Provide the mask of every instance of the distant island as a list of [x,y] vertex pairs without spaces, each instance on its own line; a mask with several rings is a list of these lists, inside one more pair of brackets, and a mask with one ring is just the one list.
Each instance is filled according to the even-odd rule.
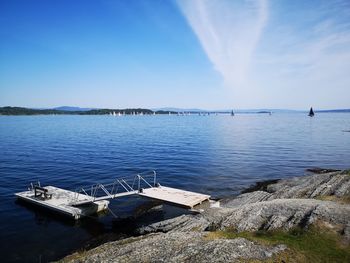
[[[181,115],[186,114],[197,114],[201,115],[220,114],[230,114],[232,110],[210,110],[192,109],[170,108],[147,109],[143,108],[110,109],[82,108],[78,107],[64,106],[48,109],[31,108],[19,107],[5,106],[7,107],[0,107],[0,115],[108,115],[112,114],[117,115],[136,115],[173,114]],[[308,111],[304,111],[281,109],[249,109],[245,110],[237,110],[233,113],[244,114],[250,114],[293,113],[303,113]],[[331,110],[316,110],[315,113],[350,113],[350,109],[333,109]]]
[[153,111],[149,109],[138,108],[118,109],[81,109],[77,107],[73,110],[71,106],[70,109],[61,109],[65,107],[61,107],[52,109],[35,109],[20,107],[13,107],[7,106],[5,107],[0,107],[0,115],[108,115],[113,113],[118,114],[132,115],[141,114],[145,115],[160,114],[177,114],[177,112],[165,111],[160,110],[158,111]]

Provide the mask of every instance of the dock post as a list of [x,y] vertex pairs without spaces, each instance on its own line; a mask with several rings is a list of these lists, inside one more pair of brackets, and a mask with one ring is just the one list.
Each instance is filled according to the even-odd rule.
[[139,174],[137,175],[138,179],[138,191],[140,191],[140,175]]
[[153,171],[154,175],[154,185],[152,186],[156,187],[156,173],[157,172]]

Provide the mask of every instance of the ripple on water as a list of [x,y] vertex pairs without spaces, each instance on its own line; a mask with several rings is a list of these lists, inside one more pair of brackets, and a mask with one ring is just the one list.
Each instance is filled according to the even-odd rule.
[[[350,114],[320,114],[311,119],[302,114],[273,114],[272,116],[262,115],[213,116],[202,117],[196,116],[144,116],[113,118],[109,116],[48,116],[0,117],[0,193],[1,203],[0,232],[0,243],[9,245],[0,247],[0,252],[7,261],[38,262],[39,255],[45,261],[56,259],[76,248],[91,237],[112,231],[117,231],[110,215],[99,220],[89,220],[76,223],[15,203],[14,193],[26,189],[29,182],[39,180],[44,184],[50,184],[69,189],[98,182],[108,182],[117,177],[133,175],[144,170],[156,169],[161,184],[210,194],[216,198],[239,193],[244,188],[258,181],[302,175],[307,167],[321,166],[341,169],[349,167],[350,153],[350,134],[341,132],[350,127]],[[138,198],[126,198],[112,204],[113,211],[119,215],[131,216],[135,207],[144,201]],[[173,215],[175,210],[169,209],[162,216]]]

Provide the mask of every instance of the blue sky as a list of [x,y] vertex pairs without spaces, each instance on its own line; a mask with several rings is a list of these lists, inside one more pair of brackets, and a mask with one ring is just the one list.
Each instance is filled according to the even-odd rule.
[[65,105],[118,108],[133,107],[145,107],[149,108],[166,106],[213,109],[234,108],[279,108],[304,109],[312,105],[316,108],[350,108],[350,1],[298,1],[247,0],[231,1],[227,0],[129,1],[29,1],[1,0],[0,7],[0,106],[51,107]]

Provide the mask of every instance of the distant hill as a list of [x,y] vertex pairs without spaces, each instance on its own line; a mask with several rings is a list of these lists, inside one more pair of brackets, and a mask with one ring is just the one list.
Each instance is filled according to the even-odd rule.
[[52,108],[55,110],[64,111],[89,111],[95,109],[93,108],[83,108],[71,106],[61,106],[59,107]]

